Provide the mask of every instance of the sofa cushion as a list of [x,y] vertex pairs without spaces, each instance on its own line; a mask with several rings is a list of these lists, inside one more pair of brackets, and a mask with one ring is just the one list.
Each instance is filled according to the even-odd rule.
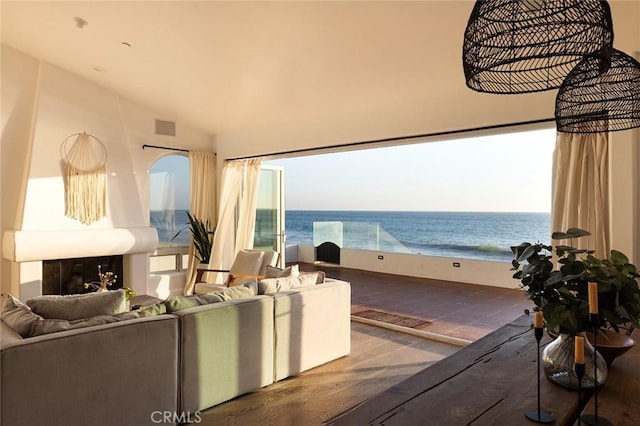
[[22,337],[29,337],[34,322],[44,319],[39,315],[35,314],[29,307],[10,294],[9,293],[7,299],[3,305],[1,317],[2,321]]
[[89,318],[101,315],[116,315],[127,311],[125,292],[123,289],[113,291],[99,292],[84,294],[64,295],[49,295],[32,298],[25,302],[31,308],[33,312],[47,319],[62,319],[71,321],[85,318]]
[[88,327],[115,322],[137,318],[140,316],[135,312],[126,312],[116,315],[100,315],[89,318],[74,320],[72,321],[60,319],[44,319],[34,322],[31,332],[31,337],[47,334]]
[[258,294],[262,295],[272,293],[289,290],[297,288],[316,285],[319,278],[319,274],[315,272],[311,273],[302,273],[296,277],[292,276],[276,278],[266,278],[258,282]]
[[223,290],[207,293],[185,296],[173,296],[169,297],[163,302],[166,308],[169,313],[197,306],[225,301],[236,299],[249,297],[257,295],[258,291],[258,284],[256,279],[250,279],[245,284],[232,287],[224,288]]

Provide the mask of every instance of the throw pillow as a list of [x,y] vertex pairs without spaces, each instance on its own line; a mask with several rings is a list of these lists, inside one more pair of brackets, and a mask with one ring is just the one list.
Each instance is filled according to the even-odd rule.
[[37,297],[27,300],[26,304],[31,308],[33,312],[47,319],[63,319],[71,321],[79,319],[88,318],[100,315],[116,315],[127,311],[125,292],[122,288],[118,290],[84,294],[64,295],[50,295]]
[[223,290],[214,292],[185,296],[169,296],[163,303],[166,307],[166,311],[170,313],[185,309],[191,308],[197,306],[253,296],[257,295],[258,289],[258,284],[256,279],[250,279],[245,284],[227,288]]
[[326,273],[323,271],[317,271],[315,272],[302,272],[301,271],[300,276],[306,275],[310,275],[311,274],[317,278],[315,284],[320,284],[325,282],[326,277]]
[[315,273],[308,273],[302,274],[296,277],[288,276],[290,277],[270,278],[261,280],[258,284],[258,294],[266,294],[289,290],[297,288],[311,286],[315,285],[318,279],[318,273],[314,272]]
[[300,275],[299,269],[299,265],[291,265],[283,269],[268,265],[267,264],[266,269],[265,278],[275,278],[291,276],[297,277],[296,276]]
[[166,312],[170,313],[185,309],[191,308],[197,306],[204,304],[201,299],[199,299],[198,295],[191,295],[187,296],[171,296],[166,299],[163,303],[166,307]]
[[245,284],[227,288],[214,294],[222,298],[223,302],[224,301],[243,298],[254,296],[258,294],[258,284],[256,279],[252,279],[250,282],[246,282]]
[[167,308],[164,302],[160,302],[150,305],[142,306],[134,311],[141,317],[146,317],[155,316],[167,313]]
[[292,267],[290,266],[287,267],[283,269],[268,265],[267,264],[265,274],[265,278],[273,278],[286,277],[290,276],[292,271]]
[[18,334],[24,338],[29,337],[34,322],[44,319],[42,317],[32,312],[30,308],[24,304],[19,300],[10,294],[9,294],[3,306],[1,316],[2,321],[15,331]]
[[125,312],[117,315],[100,315],[89,318],[74,320],[72,321],[60,319],[43,319],[34,323],[31,332],[32,337],[64,331],[90,327],[98,325],[122,321],[137,318],[140,316],[135,312]]

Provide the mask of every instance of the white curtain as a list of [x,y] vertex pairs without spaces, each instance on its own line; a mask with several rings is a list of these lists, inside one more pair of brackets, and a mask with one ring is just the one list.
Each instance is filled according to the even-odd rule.
[[[227,161],[223,167],[222,184],[220,203],[220,210],[209,268],[214,269],[229,269],[238,251],[242,249],[249,249],[253,247],[253,237],[255,229],[255,219],[261,160],[257,159]],[[207,281],[222,283],[224,278],[223,274],[210,274],[213,278],[208,278]]]
[[[212,226],[215,224],[216,208],[216,158],[214,153],[210,152],[204,152],[190,151],[189,155],[190,169],[190,213],[195,217],[203,221],[208,221]],[[194,288],[198,262],[195,256],[196,253],[192,238],[189,248],[189,259],[190,259],[184,291],[185,295],[192,294]]]
[[553,164],[552,203],[552,231],[565,231],[569,228],[576,227],[591,232],[590,236],[576,239],[570,242],[562,240],[562,244],[569,244],[575,247],[595,250],[595,255],[600,257],[609,255],[610,240],[609,225],[608,164],[608,133],[582,134],[571,134],[558,132]]

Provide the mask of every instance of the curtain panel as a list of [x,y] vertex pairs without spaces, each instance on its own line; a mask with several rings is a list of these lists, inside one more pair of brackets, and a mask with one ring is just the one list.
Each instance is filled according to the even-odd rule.
[[576,227],[591,232],[590,236],[581,238],[571,242],[574,247],[594,250],[597,257],[608,256],[610,248],[608,179],[609,179],[608,150],[608,133],[584,134],[571,134],[558,132],[553,162],[552,205],[552,231],[565,231],[569,228]]
[[[255,219],[259,181],[259,172],[262,161],[258,159],[227,161],[223,167],[219,217],[209,265],[210,269],[229,269],[235,258],[236,253],[242,249],[249,249],[253,247],[253,236],[255,228]],[[224,283],[224,274],[209,274],[207,282]]]
[[[216,220],[216,157],[214,153],[209,152],[189,151],[190,173],[190,213],[195,217],[205,222],[215,224]],[[191,238],[189,248],[189,263],[184,291],[185,295],[192,294],[194,289],[198,263],[196,260],[196,249]]]

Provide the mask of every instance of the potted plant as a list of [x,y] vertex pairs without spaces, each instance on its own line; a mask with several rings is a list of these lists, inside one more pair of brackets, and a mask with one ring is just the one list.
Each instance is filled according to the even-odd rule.
[[[618,332],[621,328],[640,327],[640,291],[637,280],[639,276],[637,269],[623,253],[612,249],[608,257],[602,259],[595,256],[591,250],[577,249],[570,244],[545,245],[540,243],[532,244],[526,242],[512,248],[514,255],[512,265],[515,272],[513,278],[519,280],[529,299],[534,303],[536,311],[542,311],[548,331],[553,335],[560,336],[553,343],[546,346],[543,355],[545,371],[550,378],[564,386],[572,388],[577,387],[577,380],[573,371],[573,336],[584,335],[593,328],[589,315],[588,292],[588,282],[596,282],[598,287],[598,300],[599,322],[596,326],[597,330],[609,328]],[[552,240],[571,240],[591,234],[575,227],[563,232],[553,232]],[[568,347],[563,349],[562,354],[553,354],[553,350],[564,341]],[[598,385],[606,379],[606,364],[602,372],[598,371]],[[588,388],[590,378],[588,374],[584,379]],[[565,355],[564,363],[556,358]],[[593,350],[587,342],[586,351]]]
[[215,232],[215,228],[211,226],[210,221],[204,221],[199,219],[187,212],[189,223],[186,227],[177,232],[172,238],[173,241],[180,233],[186,229],[190,230],[196,252],[196,257],[200,263],[208,264],[209,263]]

